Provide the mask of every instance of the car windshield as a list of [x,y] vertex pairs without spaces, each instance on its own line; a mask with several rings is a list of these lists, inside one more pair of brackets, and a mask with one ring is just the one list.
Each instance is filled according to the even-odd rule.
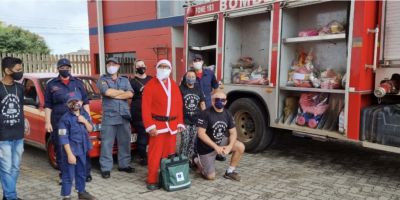
[[[99,90],[96,85],[97,81],[95,78],[87,77],[75,77],[83,81],[85,89],[86,89],[88,95],[88,99],[91,100],[96,100],[101,98],[101,96]],[[47,82],[52,78],[43,78],[38,80],[41,86],[43,91],[45,91],[46,86]]]

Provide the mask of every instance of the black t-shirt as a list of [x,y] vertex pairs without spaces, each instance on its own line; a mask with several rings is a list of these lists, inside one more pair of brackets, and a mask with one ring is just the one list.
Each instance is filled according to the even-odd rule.
[[[224,137],[229,137],[229,129],[235,128],[235,123],[231,114],[227,109],[220,113],[215,111],[212,106],[201,113],[196,126],[206,129],[206,133],[212,141],[219,145]],[[198,138],[197,147],[197,152],[201,155],[207,154],[215,150],[206,144]]]
[[152,77],[151,76],[147,76],[147,77],[143,79],[136,77],[132,78],[130,82],[131,85],[134,91],[134,95],[132,99],[131,108],[131,112],[132,120],[135,122],[141,122],[142,120],[142,116],[141,118],[142,113],[141,112],[142,96],[142,92],[146,83],[152,79]]
[[196,84],[193,88],[189,88],[187,85],[183,84],[179,87],[182,95],[183,101],[183,108],[184,118],[185,124],[190,124],[192,125],[197,123],[197,120],[201,111],[200,104],[200,102],[205,101],[205,98],[203,93],[200,87]]
[[0,141],[12,140],[16,140],[24,138],[24,113],[23,108],[24,92],[24,88],[22,84],[16,83],[12,85],[5,85],[0,82],[0,112],[1,110],[0,117]]

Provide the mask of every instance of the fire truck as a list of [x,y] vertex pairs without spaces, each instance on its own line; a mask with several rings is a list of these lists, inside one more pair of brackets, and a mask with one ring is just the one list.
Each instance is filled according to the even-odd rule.
[[284,1],[258,0],[220,0],[187,7],[185,12],[184,35],[184,62],[190,67],[195,54],[201,54],[207,66],[212,66],[217,78],[221,81],[228,100],[228,107],[234,116],[239,138],[245,145],[248,152],[257,152],[265,149],[273,140],[275,134],[290,132],[297,135],[317,139],[347,141],[364,147],[393,152],[400,153],[400,108],[398,104],[400,78],[400,1],[335,1],[317,0],[298,1],[288,0]]

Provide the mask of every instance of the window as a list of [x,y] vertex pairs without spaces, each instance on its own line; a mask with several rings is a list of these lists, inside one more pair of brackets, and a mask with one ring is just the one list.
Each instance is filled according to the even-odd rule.
[[174,1],[162,0],[158,0],[157,3],[157,18],[165,18],[169,17],[180,16],[184,15],[184,10],[183,6],[185,5],[186,1],[184,0]]
[[36,89],[33,81],[29,79],[25,79],[24,84],[25,88],[24,95],[24,104],[27,105],[27,104],[31,106],[33,104],[37,105],[39,101]]
[[[136,59],[136,53],[134,52],[123,52],[119,53],[106,53],[105,55],[106,59],[112,57],[117,58],[121,64],[119,71],[119,73],[124,74],[133,74],[134,72],[134,63]],[[99,68],[100,70],[99,63],[100,65],[99,59],[99,55],[97,54],[95,55],[96,59],[96,70],[99,74],[100,72]]]
[[[83,83],[88,96],[89,101],[90,100],[94,100],[102,98],[101,97],[99,89],[97,87],[97,79],[95,78],[85,76],[79,77],[81,76],[77,77],[76,78],[80,79]],[[51,78],[41,78],[43,79],[39,79],[39,83],[43,91],[44,93],[45,91],[45,89],[48,82]]]

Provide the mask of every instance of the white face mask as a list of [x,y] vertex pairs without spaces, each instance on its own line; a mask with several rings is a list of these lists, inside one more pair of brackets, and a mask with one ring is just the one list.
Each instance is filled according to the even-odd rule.
[[194,69],[197,70],[201,69],[203,64],[203,62],[199,61],[201,62],[194,62],[193,65]]
[[119,68],[118,66],[113,65],[108,67],[107,68],[107,72],[112,75],[118,72]]
[[171,72],[171,69],[165,69],[157,68],[157,77],[159,80],[163,80],[168,78]]

